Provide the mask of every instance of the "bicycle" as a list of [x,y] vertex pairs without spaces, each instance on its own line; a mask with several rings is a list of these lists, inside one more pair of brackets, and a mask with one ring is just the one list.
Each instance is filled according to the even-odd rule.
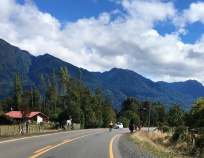
[[112,130],[112,127],[113,126],[109,125],[109,132],[113,131]]

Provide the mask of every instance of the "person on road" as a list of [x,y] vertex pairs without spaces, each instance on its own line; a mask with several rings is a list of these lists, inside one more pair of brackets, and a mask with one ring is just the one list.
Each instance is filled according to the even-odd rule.
[[72,120],[71,116],[69,116],[67,122],[66,121],[67,130],[70,130],[71,128]]
[[133,131],[135,128],[135,123],[133,119],[132,118],[129,124],[129,129],[132,134],[133,132]]
[[113,126],[113,122],[111,121],[110,120],[109,127],[110,132],[111,131]]

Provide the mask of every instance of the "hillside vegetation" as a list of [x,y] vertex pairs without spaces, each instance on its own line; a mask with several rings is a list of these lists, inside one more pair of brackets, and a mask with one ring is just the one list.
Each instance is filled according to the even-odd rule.
[[[182,105],[188,111],[193,102],[199,97],[203,97],[203,93],[201,93],[204,89],[201,84],[198,91],[198,84],[188,83],[189,86],[185,86],[185,90],[174,89],[166,85],[154,82],[132,71],[123,69],[114,68],[109,71],[101,73],[97,72],[90,72],[84,69],[75,66],[69,63],[63,61],[48,54],[41,55],[36,57],[16,47],[11,45],[4,40],[0,39],[0,81],[0,99],[13,96],[13,79],[15,74],[19,73],[20,78],[23,85],[23,90],[28,90],[33,87],[40,89],[41,85],[39,79],[41,74],[43,74],[46,81],[52,72],[53,68],[57,73],[60,69],[60,67],[66,67],[71,77],[77,80],[77,76],[79,68],[83,75],[82,79],[84,86],[90,89],[93,94],[97,88],[101,88],[103,100],[108,95],[110,98],[113,107],[119,110],[123,101],[129,97],[135,97],[141,101],[149,100],[164,103],[168,107],[170,107],[172,103],[178,103]],[[195,85],[198,93],[186,93],[188,88],[191,87],[191,90],[187,91],[190,92]],[[56,73],[56,80],[59,81],[59,77]],[[60,86],[58,82],[56,83]]]

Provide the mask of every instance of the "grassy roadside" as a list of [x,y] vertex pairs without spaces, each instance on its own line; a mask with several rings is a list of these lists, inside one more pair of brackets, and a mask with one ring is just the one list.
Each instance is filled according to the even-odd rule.
[[175,144],[171,143],[170,143],[169,139],[171,138],[171,135],[166,133],[163,133],[157,130],[153,132],[151,132],[149,133],[145,131],[141,131],[134,133],[131,136],[130,134],[130,139],[137,143],[138,147],[144,151],[151,153],[163,158],[190,158],[193,156],[190,156],[190,151],[191,151],[193,147],[191,146],[190,146],[184,142],[180,142]]

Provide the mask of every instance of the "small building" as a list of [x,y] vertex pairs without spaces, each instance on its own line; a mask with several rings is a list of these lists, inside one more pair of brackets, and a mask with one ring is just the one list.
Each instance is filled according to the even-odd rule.
[[[40,122],[46,121],[44,122],[47,122],[49,121],[49,117],[44,114],[41,112],[31,112],[26,118],[31,121],[36,121],[38,125]],[[5,114],[17,120],[21,120],[22,122],[22,115],[21,111],[11,111]]]

